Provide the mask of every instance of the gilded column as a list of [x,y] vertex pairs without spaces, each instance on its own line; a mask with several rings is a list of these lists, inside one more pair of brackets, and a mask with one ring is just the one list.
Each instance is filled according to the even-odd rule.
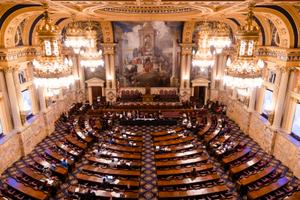
[[88,86],[88,96],[90,105],[92,105],[93,101],[92,94],[92,87],[90,86]]
[[251,112],[255,110],[256,95],[256,88],[253,88],[252,90],[251,88],[249,100],[249,105],[248,110]]
[[22,126],[22,123],[20,114],[20,110],[17,98],[16,91],[13,74],[13,69],[11,68],[9,68],[5,70],[5,76],[7,87],[8,89],[9,87],[8,93],[10,101],[12,114],[14,126],[15,129],[20,130],[21,130]]
[[42,112],[46,112],[46,107],[47,109],[46,104],[45,93],[45,89],[43,87],[39,87],[38,90],[39,97],[40,109]]
[[106,75],[106,86],[105,90],[106,94],[105,93],[106,99],[106,100],[112,102],[112,101],[116,101],[117,94],[116,93],[116,77],[115,73],[114,54],[114,50],[115,44],[113,43],[103,43],[102,46],[103,46],[104,54],[105,65]]
[[281,124],[281,120],[282,120],[284,104],[286,93],[288,82],[290,71],[290,70],[285,68],[283,69],[282,69],[280,81],[277,98],[276,99],[276,103],[274,111],[275,111],[274,116],[273,127],[276,128],[280,128]]
[[191,92],[190,85],[190,72],[192,57],[192,50],[193,44],[191,43],[183,43],[185,44],[181,44],[182,49],[181,54],[182,52],[181,71],[181,78],[180,93],[181,101],[186,101],[190,99]]
[[4,131],[4,133],[6,133],[10,132],[13,128],[12,120],[11,115],[11,110],[9,109],[10,107],[9,98],[6,85],[5,85],[6,83],[3,71],[1,69],[0,74],[0,87],[2,94],[1,104],[2,110],[2,123]]

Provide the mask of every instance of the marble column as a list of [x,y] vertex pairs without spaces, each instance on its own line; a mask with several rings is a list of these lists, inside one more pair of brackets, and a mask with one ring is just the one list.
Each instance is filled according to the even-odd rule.
[[273,128],[280,128],[284,109],[284,103],[287,91],[286,92],[287,88],[290,71],[289,69],[282,69],[282,71],[280,81],[277,98],[276,99],[276,103],[274,111],[275,111],[274,115]]
[[248,110],[251,112],[253,112],[255,109],[256,95],[256,88],[254,88],[250,90],[249,93],[250,93],[249,102]]
[[19,131],[22,129],[22,123],[20,114],[20,110],[17,96],[16,91],[14,80],[13,71],[12,69],[6,69],[5,73],[5,77],[7,86],[8,89],[9,87],[8,93],[10,101],[12,114],[14,126],[15,129]]
[[213,58],[215,62],[214,65],[215,66],[212,66],[211,81],[211,89],[215,89],[216,78],[217,76],[217,71],[220,66],[218,66],[219,64],[218,59],[219,61],[219,57],[216,53]]
[[45,112],[46,112],[47,107],[46,104],[45,93],[45,89],[43,87],[39,87],[38,90],[39,95],[40,111]]
[[110,59],[110,73],[112,77],[112,88],[114,88],[115,90],[116,86],[116,80],[115,69],[114,54],[111,54],[109,55]]
[[78,73],[80,82],[80,88],[84,93],[85,91],[85,81],[84,66],[83,68],[80,64],[80,60],[79,56],[76,56],[77,60]]
[[186,59],[186,55],[182,55],[181,58],[182,58],[181,61],[181,81],[180,88],[185,88],[185,83],[184,85],[185,80],[185,76],[184,78],[186,71],[185,73]]
[[34,86],[32,84],[29,88],[31,101],[32,105],[32,111],[33,115],[35,115],[39,112],[38,103],[36,91]]
[[3,71],[1,69],[0,74],[0,89],[2,93],[1,105],[3,109],[2,108],[3,114],[1,120],[3,126],[4,132],[5,133],[6,133],[10,132],[13,128],[12,116],[11,114],[9,98],[6,85],[5,84],[5,79]]
[[92,94],[92,87],[90,86],[88,86],[88,97],[90,105],[92,105],[93,101]]

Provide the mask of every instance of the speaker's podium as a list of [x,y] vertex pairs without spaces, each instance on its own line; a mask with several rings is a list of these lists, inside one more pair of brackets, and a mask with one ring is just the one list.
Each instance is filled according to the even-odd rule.
[[145,94],[143,96],[143,102],[153,102],[154,95],[151,95],[151,90],[150,86],[146,86]]

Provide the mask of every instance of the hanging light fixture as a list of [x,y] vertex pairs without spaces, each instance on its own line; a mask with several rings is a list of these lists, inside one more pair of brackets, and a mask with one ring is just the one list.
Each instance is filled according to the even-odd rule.
[[220,54],[224,48],[229,47],[231,44],[231,40],[229,36],[229,30],[224,23],[217,23],[214,35],[211,37],[210,37],[208,42],[209,46],[213,46],[215,49],[215,53]]
[[89,41],[89,47],[84,50],[80,51],[81,59],[80,63],[82,67],[88,68],[93,72],[94,72],[96,68],[104,65],[104,63],[101,48],[98,52],[96,45],[96,39],[97,33],[92,27],[91,23],[90,21],[87,29],[85,33],[86,37]]
[[253,24],[254,13],[253,12],[254,4],[249,4],[249,11],[247,17],[246,24],[240,28],[236,35],[238,43],[238,53],[236,58],[235,58],[232,63],[230,57],[227,61],[227,67],[225,70],[226,75],[224,77],[224,84],[228,86],[237,88],[238,93],[245,95],[250,93],[244,92],[256,87],[260,87],[263,81],[261,75],[262,77],[262,69],[264,66],[264,61],[257,59],[254,55],[254,53],[259,36],[259,31],[258,27]]
[[37,29],[39,41],[42,49],[42,54],[40,58],[36,59],[32,62],[34,69],[34,83],[39,87],[44,87],[47,89],[56,89],[64,87],[67,87],[74,82],[74,78],[72,75],[72,66],[73,64],[71,60],[66,57],[63,59],[60,52],[59,37],[58,27],[52,24],[49,17],[48,8],[45,4],[45,8],[44,17],[42,23]]
[[72,15],[73,21],[66,30],[66,38],[64,42],[65,46],[73,49],[73,50],[75,54],[79,54],[81,49],[82,48],[89,47],[90,43],[90,41],[86,38],[86,34],[84,33],[83,29],[79,27],[79,24],[75,22],[75,18],[74,15]]
[[102,50],[97,51],[97,49],[93,48],[89,48],[88,50],[81,53],[82,58],[80,62],[81,66],[87,68],[88,68],[93,72],[94,72],[96,68],[104,65],[103,57],[102,54]]
[[209,39],[212,35],[212,31],[207,22],[204,22],[204,23],[199,32],[198,33],[198,50],[193,52],[193,56],[192,65],[196,67],[198,67],[203,71],[214,65],[214,60],[213,55],[211,51],[209,43]]

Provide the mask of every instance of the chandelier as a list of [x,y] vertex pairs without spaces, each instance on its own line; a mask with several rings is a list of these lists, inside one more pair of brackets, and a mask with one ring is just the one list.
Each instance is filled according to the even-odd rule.
[[91,22],[89,22],[89,26],[87,28],[86,32],[86,37],[89,41],[89,47],[84,50],[81,50],[80,55],[81,55],[81,59],[80,63],[82,67],[89,68],[93,73],[97,67],[105,65],[104,64],[101,48],[98,52],[96,45],[96,40],[97,32],[94,30],[93,29],[91,25]]
[[211,51],[209,43],[209,39],[212,35],[212,31],[210,28],[208,23],[206,22],[205,22],[202,27],[200,31],[198,33],[198,45],[197,43],[198,48],[196,52],[195,50],[193,53],[193,56],[192,65],[198,67],[203,71],[208,68],[214,65],[214,60],[213,55]]
[[228,58],[227,63],[227,67],[225,70],[226,74],[224,77],[224,84],[228,86],[237,88],[238,93],[244,95],[249,93],[244,92],[256,87],[260,87],[263,81],[261,76],[262,74],[262,69],[264,66],[264,61],[257,59],[254,55],[255,48],[259,37],[259,31],[258,27],[253,24],[254,13],[253,12],[254,4],[249,4],[249,11],[247,17],[246,24],[240,28],[236,35],[238,43],[238,53],[236,58],[235,58],[232,63],[230,58]]
[[209,46],[213,46],[215,48],[215,52],[218,54],[220,54],[225,47],[229,47],[231,44],[231,40],[229,36],[229,30],[224,23],[217,23],[214,35],[207,40],[209,40],[208,42]]
[[97,49],[95,48],[88,48],[87,51],[82,51],[81,54],[82,57],[80,63],[82,67],[89,68],[93,73],[97,67],[105,65],[104,64],[102,53],[102,50],[97,51]]
[[44,19],[43,17],[42,25],[38,26],[37,31],[39,40],[42,50],[42,54],[40,58],[34,59],[32,63],[34,68],[34,83],[39,87],[44,87],[47,89],[56,89],[64,87],[67,87],[74,82],[74,78],[72,74],[72,65],[73,65],[72,61],[66,57],[64,59],[61,57],[60,50],[58,35],[59,34],[57,25],[52,25],[49,15],[48,11],[47,6],[45,6]]
[[73,49],[73,50],[75,54],[79,54],[81,49],[82,48],[89,47],[90,45],[90,41],[86,38],[86,34],[83,29],[79,27],[79,24],[75,22],[74,18],[74,14],[73,17],[73,21],[70,26],[66,29],[66,38],[64,42],[65,46]]

